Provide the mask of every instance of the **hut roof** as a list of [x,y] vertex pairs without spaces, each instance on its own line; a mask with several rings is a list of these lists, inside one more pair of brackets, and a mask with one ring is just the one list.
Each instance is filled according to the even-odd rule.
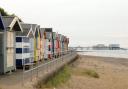
[[45,30],[44,28],[40,28],[40,33],[42,38],[43,37]]
[[45,29],[44,28],[40,28],[40,32],[43,33],[44,33]]
[[35,34],[35,37],[41,36],[39,35],[40,33],[40,26],[38,25],[36,25],[34,36]]
[[15,16],[2,16],[4,25],[7,31],[8,30],[12,31],[14,29],[16,31],[23,31],[21,26],[19,22],[19,18]]
[[36,31],[38,30],[38,25],[36,24],[32,24],[32,28],[34,36],[36,35]]
[[45,28],[45,32],[52,32],[52,28]]

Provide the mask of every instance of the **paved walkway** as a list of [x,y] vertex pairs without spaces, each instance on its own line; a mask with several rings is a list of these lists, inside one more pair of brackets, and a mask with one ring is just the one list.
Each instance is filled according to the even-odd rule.
[[[75,57],[76,57],[77,54],[75,53],[70,53],[66,55],[65,55],[62,57],[53,62],[48,64],[47,62],[47,65],[46,63],[43,63],[43,65],[42,67],[40,63],[40,68],[33,70],[29,72],[25,73],[21,70],[16,70],[18,71],[11,73],[13,74],[0,75],[0,89],[34,89],[33,85],[37,83],[38,80],[39,82],[39,80],[44,78],[45,76],[50,74],[51,73],[52,73],[59,68],[65,64],[70,61]],[[46,65],[44,65],[44,64],[46,64]],[[24,73],[24,77],[23,75]]]

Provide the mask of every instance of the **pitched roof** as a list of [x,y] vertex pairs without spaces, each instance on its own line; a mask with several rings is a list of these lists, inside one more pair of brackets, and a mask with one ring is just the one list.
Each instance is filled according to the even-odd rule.
[[27,35],[31,29],[31,25],[29,24],[28,24],[21,23],[21,27],[23,28],[23,35],[26,36],[27,36]]
[[34,33],[35,37],[38,37],[40,33],[40,25],[36,25],[35,32]]
[[45,28],[45,32],[52,32],[52,28]]
[[19,32],[15,35],[20,36],[33,37],[34,37],[33,30],[35,28],[32,28],[32,24],[20,22],[21,26],[23,30],[23,32]]
[[10,17],[4,17],[3,15],[3,19],[5,27],[10,27],[10,25],[12,22],[14,18],[15,17],[10,16],[12,17],[8,16]]
[[46,30],[44,28],[40,28],[41,33],[42,33]]
[[[18,17],[14,16],[2,16],[4,25],[6,29],[10,30],[13,30],[14,27],[15,31],[23,31],[19,22],[19,21]],[[10,29],[8,29],[8,28],[9,28]]]
[[44,28],[40,28],[40,30],[41,38],[44,34],[45,30]]
[[35,36],[36,29],[37,31],[37,26],[39,25],[36,24],[31,24],[32,26],[33,33]]

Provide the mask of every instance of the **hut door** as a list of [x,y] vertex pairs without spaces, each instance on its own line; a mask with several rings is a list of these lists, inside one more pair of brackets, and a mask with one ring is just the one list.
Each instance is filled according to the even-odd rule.
[[7,35],[7,67],[12,67],[14,64],[14,32],[9,32],[8,30]]

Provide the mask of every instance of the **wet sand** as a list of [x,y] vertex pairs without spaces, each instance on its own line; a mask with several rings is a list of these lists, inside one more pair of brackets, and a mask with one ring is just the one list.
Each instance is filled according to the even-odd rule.
[[[72,74],[71,79],[64,84],[57,88],[55,89],[128,89],[128,59],[116,58],[103,57],[89,56],[80,56],[80,57],[73,65],[73,69],[72,67],[73,71]],[[100,78],[95,78],[84,75],[84,76],[78,73],[82,70],[86,70],[84,69],[89,69],[94,70],[99,74]]]

